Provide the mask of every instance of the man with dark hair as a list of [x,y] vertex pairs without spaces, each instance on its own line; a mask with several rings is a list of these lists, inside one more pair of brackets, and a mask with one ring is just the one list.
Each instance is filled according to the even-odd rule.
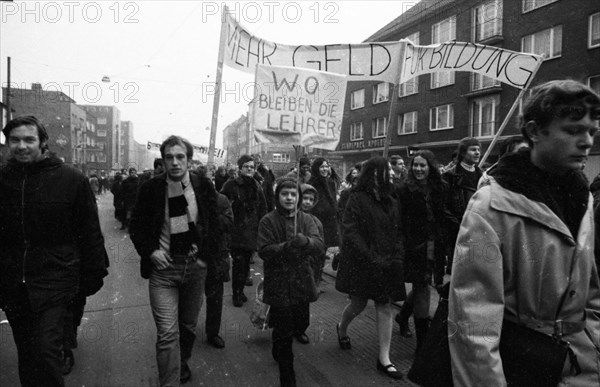
[[402,157],[398,155],[392,155],[390,158],[390,164],[394,172],[394,176],[393,178],[395,187],[398,188],[402,182],[404,182],[407,176],[407,172],[406,170],[405,163]]
[[[453,379],[456,386],[507,385],[507,358],[502,358],[499,350],[505,337],[505,328],[517,323],[532,335],[546,334],[570,342],[571,356],[566,356],[565,365],[555,365],[561,372],[560,381],[536,379],[541,385],[598,386],[600,354],[600,283],[594,260],[594,227],[592,215],[593,200],[581,168],[592,147],[600,116],[600,97],[588,87],[576,81],[550,81],[535,88],[522,109],[521,129],[531,148],[503,156],[483,186],[475,193],[463,218],[458,236],[449,297],[449,340]],[[539,359],[548,359],[553,355],[540,347],[531,347]],[[518,369],[519,377],[534,370],[535,366],[523,366]]]
[[[301,157],[299,160],[299,177],[300,175],[299,184],[307,184],[312,177],[311,172],[311,160],[307,157]],[[284,176],[297,179],[298,175],[298,171],[293,167],[290,172],[289,172]]]
[[131,167],[128,171],[128,176],[122,181],[121,186],[121,197],[123,202],[125,217],[125,225],[127,228],[130,222],[135,204],[136,197],[138,189],[140,185],[140,179],[137,173],[137,168]]
[[153,164],[154,171],[153,172],[153,176],[157,176],[158,175],[164,173],[164,164],[162,158],[155,158]]
[[234,218],[234,224],[231,234],[232,278],[232,287],[233,293],[232,300],[235,307],[240,307],[248,300],[244,293],[244,288],[249,272],[249,263],[252,256],[257,249],[257,236],[259,220],[267,213],[267,206],[263,190],[254,177],[255,171],[255,161],[250,155],[243,155],[237,160],[240,176],[225,182],[222,188],[221,193],[227,196],[232,206]]
[[454,246],[462,218],[470,199],[477,189],[478,182],[483,172],[477,165],[479,161],[481,153],[480,144],[477,139],[466,137],[459,142],[457,149],[457,163],[443,174],[442,177],[448,184],[448,190],[446,208],[447,229],[449,252],[449,260],[446,272],[450,274],[452,266]]
[[103,286],[103,279],[107,274],[108,259],[100,226],[95,199],[87,179],[80,171],[68,166],[47,151],[48,135],[40,121],[31,115],[12,119],[3,130],[8,146],[10,160],[0,173],[0,306],[5,312],[12,330],[18,353],[19,375],[22,386],[63,386],[63,325],[73,301],[96,293]]
[[219,241],[217,205],[217,196],[211,181],[189,172],[193,149],[187,140],[177,136],[170,136],[162,144],[160,150],[165,165],[166,173],[155,176],[140,187],[130,226],[131,239],[141,259],[141,276],[149,280],[150,303],[157,330],[156,355],[161,386],[176,386],[187,381],[192,377],[188,362],[191,356],[196,335],[195,331],[204,293],[208,261],[216,256]]

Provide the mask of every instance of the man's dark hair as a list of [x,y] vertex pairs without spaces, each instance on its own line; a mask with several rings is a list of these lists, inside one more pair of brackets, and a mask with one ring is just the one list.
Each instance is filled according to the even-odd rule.
[[30,115],[26,116],[20,116],[15,118],[8,122],[2,131],[7,141],[12,130],[21,126],[32,126],[36,128],[38,133],[38,137],[40,142],[40,148],[44,151],[48,150],[48,145],[47,145],[49,137],[46,129],[44,125],[34,116]]
[[244,155],[242,155],[237,161],[237,162],[239,169],[242,169],[242,166],[247,163],[251,161],[254,161],[256,166],[256,163],[254,159],[254,158],[246,154]]
[[394,166],[397,165],[397,161],[400,159],[404,161],[404,159],[399,155],[392,155],[390,158],[390,164]]
[[526,100],[519,118],[519,125],[522,134],[530,145],[533,146],[533,142],[527,133],[526,126],[528,122],[533,121],[541,128],[546,127],[555,119],[569,118],[575,120],[579,120],[587,114],[590,108],[593,119],[597,119],[600,115],[600,96],[587,86],[579,82],[571,80],[555,80],[547,82],[532,89],[530,97]]
[[163,141],[160,147],[160,152],[163,159],[164,159],[164,153],[166,148],[178,145],[184,147],[186,150],[186,155],[188,160],[191,160],[193,157],[193,147],[190,142],[182,137],[174,135],[172,135]]
[[153,168],[155,169],[159,166],[163,166],[163,159],[161,158],[155,158],[153,164]]
[[475,138],[471,137],[466,137],[462,139],[461,139],[458,145],[457,150],[457,162],[461,162],[469,147],[474,146],[480,146],[480,142]]
[[513,152],[516,145],[523,143],[527,143],[527,141],[524,136],[519,135],[515,135],[510,137],[506,139],[501,143],[500,150],[500,156]]

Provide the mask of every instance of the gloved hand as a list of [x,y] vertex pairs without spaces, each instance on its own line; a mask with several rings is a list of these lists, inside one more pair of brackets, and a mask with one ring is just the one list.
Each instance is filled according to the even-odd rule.
[[299,248],[307,246],[309,242],[308,238],[301,233],[298,233],[290,242],[290,246],[294,248]]

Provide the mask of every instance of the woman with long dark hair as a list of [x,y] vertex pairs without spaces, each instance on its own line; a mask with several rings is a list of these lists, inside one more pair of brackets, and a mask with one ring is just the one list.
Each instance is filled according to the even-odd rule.
[[417,340],[417,351],[422,347],[429,325],[430,289],[433,273],[436,285],[442,284],[445,246],[445,239],[443,230],[444,218],[444,204],[446,192],[446,186],[441,177],[434,154],[428,150],[420,150],[415,155],[410,164],[406,181],[399,189],[399,197],[402,209],[402,223],[406,244],[406,254],[404,262],[405,281],[413,284],[412,291],[400,314],[401,332],[404,325],[408,327],[408,317],[413,309]]
[[313,186],[317,191],[319,195],[319,201],[312,210],[312,214],[316,216],[322,223],[324,230],[325,243],[327,248],[340,245],[340,238],[337,214],[337,184],[336,180],[337,176],[325,158],[320,157],[315,159],[311,166],[311,177],[308,184]]
[[336,290],[350,295],[350,302],[344,310],[337,328],[339,345],[343,349],[351,349],[351,343],[347,333],[348,327],[352,320],[363,311],[369,300],[373,300],[375,304],[379,352],[377,362],[377,369],[390,377],[397,379],[403,378],[401,372],[390,360],[389,355],[392,332],[392,301],[401,301],[406,297],[401,269],[401,263],[403,256],[402,236],[398,203],[393,194],[392,176],[393,172],[388,161],[382,157],[373,157],[364,164],[356,186],[351,189],[349,199],[343,215],[343,237],[342,247],[344,254],[340,261],[336,283]]

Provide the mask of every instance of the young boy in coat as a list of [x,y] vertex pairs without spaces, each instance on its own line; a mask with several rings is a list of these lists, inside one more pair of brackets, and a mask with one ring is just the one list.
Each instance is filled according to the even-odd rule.
[[261,219],[258,231],[258,252],[264,263],[264,302],[270,305],[269,325],[273,328],[272,337],[273,344],[272,353],[279,366],[281,386],[297,386],[293,364],[292,341],[297,332],[304,332],[309,324],[309,303],[317,300],[317,295],[310,257],[325,253],[325,246],[317,225],[311,215],[297,210],[299,193],[296,179],[284,178],[278,182],[276,192],[276,208]]

